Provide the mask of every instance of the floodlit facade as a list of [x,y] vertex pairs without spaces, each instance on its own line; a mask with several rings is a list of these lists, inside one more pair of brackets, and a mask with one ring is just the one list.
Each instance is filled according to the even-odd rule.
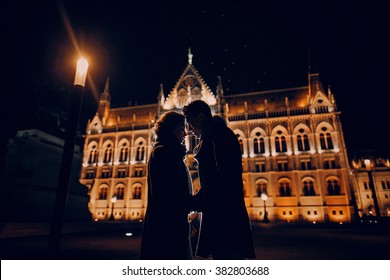
[[363,220],[367,219],[371,221],[376,220],[378,216],[383,217],[390,217],[390,162],[389,158],[376,152],[371,151],[369,152],[361,153],[352,160],[352,173],[354,177],[354,186],[357,209],[360,218]]
[[[356,213],[355,196],[343,133],[335,98],[329,89],[325,91],[318,74],[308,74],[308,84],[300,87],[238,94],[225,96],[221,81],[218,82],[215,93],[209,88],[192,63],[192,55],[189,54],[188,63],[176,84],[166,97],[161,85],[156,104],[111,108],[108,78],[101,96],[97,113],[88,123],[85,136],[80,182],[88,188],[90,197],[89,209],[95,221],[108,220],[142,220],[147,206],[147,161],[154,142],[152,131],[155,120],[166,110],[180,110],[192,100],[202,99],[210,105],[214,113],[222,116],[237,136],[241,145],[245,201],[251,221],[263,221],[266,212],[270,222],[351,222]],[[192,151],[198,140],[192,135],[188,135],[185,142],[189,152],[187,162],[191,172],[195,188],[199,188],[197,176],[197,164],[192,157]],[[225,209],[220,209],[222,214],[229,215],[229,204]]]

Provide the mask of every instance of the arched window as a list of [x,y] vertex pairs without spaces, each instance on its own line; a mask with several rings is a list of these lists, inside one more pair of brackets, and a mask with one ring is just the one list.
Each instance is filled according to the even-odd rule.
[[254,154],[261,154],[265,153],[265,145],[264,138],[254,138],[253,142]]
[[92,150],[90,150],[88,161],[88,163],[96,163],[97,161],[97,150],[95,145],[94,147],[93,145]]
[[244,152],[243,144],[243,140],[241,139],[239,139],[239,142],[242,155]]
[[262,193],[267,193],[267,182],[265,181],[257,181],[256,184],[256,193],[257,197],[260,197]]
[[276,136],[275,139],[275,148],[276,152],[281,152],[281,145],[279,136]]
[[141,199],[141,186],[135,186],[134,188],[133,195],[133,199]]
[[327,183],[328,195],[340,195],[340,188],[339,181],[335,179],[331,179],[327,180]]
[[322,133],[320,135],[320,141],[321,149],[325,150],[326,149],[333,149],[333,144],[332,140],[331,135],[328,131],[326,134]]
[[297,141],[298,151],[306,151],[310,150],[309,142],[308,137],[305,133],[302,137],[302,135],[298,135],[297,137]]
[[278,137],[280,136],[276,136],[275,139],[275,148],[276,152],[287,152],[287,148],[286,137],[284,136]]
[[128,146],[127,148],[125,143],[124,147],[121,148],[120,152],[120,156],[119,161],[122,162],[126,162],[128,158],[129,152]]
[[303,195],[306,196],[315,196],[314,182],[311,180],[306,180],[304,181],[303,182]]
[[333,144],[331,136],[332,135],[328,132],[329,133],[326,133],[327,144],[327,148],[329,149],[333,149]]
[[124,187],[119,187],[117,188],[117,192],[116,196],[118,200],[123,200],[124,198]]
[[108,187],[104,186],[105,187],[101,187],[99,190],[99,195],[98,193],[99,200],[103,200],[107,199]]
[[279,184],[279,192],[280,196],[284,197],[287,196],[291,196],[291,190],[290,183],[287,181],[281,181]]
[[282,152],[287,152],[287,147],[286,140],[285,136],[282,136],[281,138],[282,148]]
[[110,143],[105,150],[104,155],[103,161],[104,163],[108,163],[111,162],[112,158],[112,148]]
[[145,156],[145,147],[143,142],[140,142],[139,145],[136,150],[136,156],[135,160],[138,161],[143,161]]

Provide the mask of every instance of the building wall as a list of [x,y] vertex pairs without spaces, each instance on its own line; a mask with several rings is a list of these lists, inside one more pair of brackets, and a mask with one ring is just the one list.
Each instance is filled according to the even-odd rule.
[[[246,204],[250,217],[254,221],[261,221],[264,217],[265,208],[271,222],[351,222],[356,216],[355,195],[353,189],[353,179],[350,168],[340,120],[333,94],[324,92],[318,76],[313,76],[311,85],[298,88],[224,96],[222,88],[218,84],[216,96],[208,89],[203,100],[209,101],[212,111],[224,117],[228,125],[236,134],[242,145],[244,191]],[[87,128],[84,147],[82,171],[80,182],[87,187],[90,195],[89,209],[94,220],[142,220],[147,204],[147,160],[153,144],[152,131],[154,120],[166,110],[179,110],[193,99],[203,98],[198,88],[209,89],[194,68],[190,63],[167,98],[160,92],[158,105],[142,107],[136,106],[109,110],[104,116],[97,114]],[[197,166],[192,157],[192,149],[197,142],[190,134],[185,141],[189,152],[187,160],[193,179],[194,185],[198,188]],[[191,85],[198,89],[195,96],[185,81],[190,75],[193,79]],[[113,115],[134,116],[124,123],[123,116],[116,121]],[[266,192],[269,198],[264,202],[260,196],[262,192]],[[107,118],[111,124],[104,124]],[[180,87],[183,83],[188,87]],[[140,151],[144,151],[140,157]]]

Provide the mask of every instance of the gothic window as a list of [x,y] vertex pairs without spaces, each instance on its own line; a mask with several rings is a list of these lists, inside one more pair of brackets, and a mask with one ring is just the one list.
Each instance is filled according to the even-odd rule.
[[145,147],[143,142],[140,142],[136,150],[136,159],[134,160],[139,161],[143,161],[145,156]]
[[133,199],[141,199],[141,186],[138,186],[134,187],[133,195]]
[[331,135],[328,131],[326,134],[322,133],[320,135],[320,141],[321,149],[325,150],[328,149],[333,149],[333,144],[332,140]]
[[260,197],[262,193],[267,193],[267,182],[263,181],[259,181],[257,182],[256,183],[256,193],[257,197]]
[[275,139],[275,148],[276,152],[281,152],[281,147],[280,140],[279,136],[276,136]]
[[120,152],[120,156],[119,161],[122,162],[126,162],[128,158],[129,152],[128,146],[127,148],[125,143],[124,145],[125,146],[121,148]]
[[106,146],[108,147],[105,149],[103,162],[106,163],[107,163],[111,162],[112,158],[112,148],[110,144]]
[[368,184],[367,182],[363,182],[364,188],[364,189],[368,190],[366,189],[369,189]]
[[117,190],[117,194],[116,196],[118,200],[123,200],[124,198],[124,187],[118,187]]
[[260,133],[256,133],[257,138],[256,136],[253,141],[254,154],[261,154],[265,153],[265,143],[264,138],[260,137]]
[[291,190],[290,183],[287,181],[281,181],[279,184],[279,195],[283,197],[290,196],[291,196]]
[[275,139],[275,144],[276,152],[287,152],[287,150],[286,137],[284,136],[278,137],[280,136],[276,136]]
[[305,133],[302,137],[302,135],[298,135],[297,137],[298,151],[306,151],[310,150],[309,142],[308,137]]
[[88,163],[96,163],[97,161],[97,150],[95,144],[92,148],[92,150],[90,150],[89,154]]
[[239,139],[239,142],[242,155],[244,152],[243,144],[243,140],[241,139]]
[[103,200],[107,199],[108,188],[105,185],[103,188],[102,186],[99,190],[99,196],[98,194],[99,200]]
[[327,180],[327,183],[328,195],[340,195],[340,188],[339,181],[334,179],[331,179]]
[[332,140],[331,135],[332,134],[328,133],[326,134],[327,144],[328,149],[333,149],[333,144]]
[[314,182],[311,180],[304,180],[303,183],[303,195],[306,196],[315,196]]

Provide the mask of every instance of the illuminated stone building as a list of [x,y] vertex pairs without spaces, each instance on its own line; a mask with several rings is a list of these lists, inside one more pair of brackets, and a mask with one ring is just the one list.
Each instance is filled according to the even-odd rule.
[[[254,221],[262,221],[266,210],[268,219],[273,222],[350,222],[356,213],[353,185],[342,128],[334,95],[329,90],[325,91],[318,74],[308,74],[308,84],[300,87],[228,95],[224,95],[223,89],[220,79],[216,87],[215,93],[209,88],[192,63],[192,55],[189,54],[188,64],[169,94],[165,96],[162,85],[155,104],[117,108],[110,108],[109,79],[101,95],[97,113],[88,123],[86,131],[80,182],[88,188],[90,197],[89,207],[93,220],[142,220],[147,205],[147,165],[148,157],[153,145],[152,130],[155,121],[165,110],[180,110],[192,100],[202,99],[212,107],[213,112],[225,118],[228,125],[236,134],[241,144],[245,200],[250,217]],[[187,162],[192,174],[194,185],[198,188],[197,166],[192,157],[192,150],[197,141],[194,136],[190,135],[186,137],[186,144],[189,151]],[[221,213],[229,214],[229,204],[225,209],[221,209]],[[261,193],[267,193],[267,200],[262,199]]]
[[352,160],[353,174],[355,179],[354,182],[354,186],[357,209],[360,218],[372,220],[376,220],[377,216],[386,217],[390,217],[390,162],[389,158],[384,156],[377,152],[369,151],[371,152],[361,152]]

